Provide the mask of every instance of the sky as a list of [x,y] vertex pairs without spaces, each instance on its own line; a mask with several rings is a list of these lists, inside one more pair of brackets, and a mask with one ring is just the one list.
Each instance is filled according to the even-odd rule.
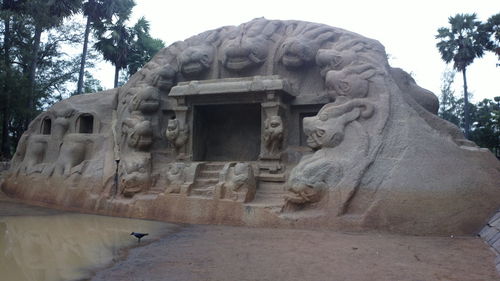
[[[283,20],[300,20],[320,23],[345,29],[379,41],[383,44],[390,58],[389,62],[392,67],[399,67],[412,74],[418,85],[440,95],[441,82],[443,71],[452,69],[452,65],[447,65],[441,58],[436,46],[435,36],[439,27],[449,27],[448,18],[458,13],[476,13],[479,20],[484,21],[492,15],[500,12],[500,1],[496,0],[433,0],[407,1],[379,0],[375,1],[345,0],[341,1],[333,0],[326,1],[310,0],[297,1],[265,0],[230,1],[222,0],[196,1],[187,0],[176,1],[135,0],[137,4],[134,8],[131,23],[136,22],[139,17],[144,16],[150,23],[152,36],[163,40],[167,46],[174,42],[183,40],[207,30],[229,25],[238,25],[259,17]],[[484,57],[475,60],[467,69],[467,78],[468,90],[473,96],[472,102],[477,102],[485,98],[500,96],[500,67],[496,67],[497,57],[488,51]],[[108,65],[101,67],[101,73],[105,73],[107,77],[98,77],[106,88],[112,88],[113,80],[113,68]],[[462,95],[462,74],[456,73],[454,86],[456,95]]]

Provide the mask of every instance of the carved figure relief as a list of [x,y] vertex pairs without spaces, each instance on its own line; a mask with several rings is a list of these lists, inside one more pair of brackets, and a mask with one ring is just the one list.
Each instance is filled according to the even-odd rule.
[[[436,116],[438,104],[434,94],[419,87],[407,73],[389,66],[384,48],[379,42],[342,29],[309,22],[270,20],[260,18],[237,26],[228,26],[206,32],[175,43],[163,49],[122,87],[91,95],[78,95],[57,103],[34,120],[20,140],[8,175],[1,180],[1,188],[7,194],[32,202],[40,201],[54,206],[121,215],[127,215],[192,223],[239,223],[257,226],[330,227],[368,228],[418,234],[473,234],[500,204],[498,160],[493,155],[465,139],[458,128]],[[253,204],[240,204],[252,201],[258,191],[258,201]],[[135,200],[116,200],[113,196],[131,198]],[[283,205],[283,213],[275,212]]]
[[185,126],[181,127],[181,125],[178,119],[170,119],[168,122],[166,132],[166,136],[167,140],[171,142],[176,150],[177,154],[179,154],[187,142],[189,137],[189,131],[187,127]]
[[[307,144],[316,152],[312,155],[303,157],[299,163],[291,172],[289,180],[287,183],[289,193],[285,199],[287,203],[285,210],[293,209],[293,205],[299,205],[319,202],[323,197],[326,191],[334,189],[339,182],[343,179],[346,168],[352,166],[339,156],[344,152],[337,152],[340,150],[339,146],[344,140],[346,126],[359,118],[367,119],[373,115],[374,107],[371,103],[363,99],[355,99],[340,105],[328,104],[321,109],[316,116],[303,118],[304,131],[307,136]],[[356,161],[356,157],[352,151],[347,162]],[[359,147],[366,147],[361,140]],[[359,125],[353,127],[361,130]],[[355,153],[365,153],[359,150]]]
[[271,116],[265,120],[265,123],[263,136],[263,140],[268,154],[273,156],[277,156],[281,152],[283,140],[283,122],[280,116]]
[[189,78],[193,78],[197,77],[209,69],[213,61],[213,56],[214,48],[209,45],[202,45],[200,46],[195,46],[189,47],[181,53],[181,54],[178,58],[179,68],[181,72],[185,77]]
[[180,193],[182,186],[185,182],[185,174],[184,172],[185,164],[180,162],[176,162],[176,163],[169,164],[167,171],[168,187],[167,185],[166,193]]
[[240,162],[230,166],[229,165],[227,170],[223,171],[222,182],[216,186],[218,197],[222,199],[228,199],[233,201],[247,203],[245,202],[250,202],[254,198],[256,190],[256,181],[253,172],[252,167],[248,163],[244,163]]
[[280,48],[281,55],[279,60],[288,70],[296,70],[300,68],[314,63],[316,55],[322,44],[335,38],[335,34],[331,28],[320,25],[315,25],[304,30],[300,30],[300,33],[294,36],[288,37],[283,43]]
[[78,140],[70,140],[63,142],[58,158],[53,166],[47,168],[48,170],[43,173],[49,175],[54,175],[67,177],[72,174],[72,168],[73,168],[81,164],[86,159],[87,147],[86,140],[84,139]]
[[120,185],[122,190],[121,193],[126,197],[131,197],[135,194],[146,190],[150,187],[151,183],[150,170],[150,156],[144,153],[132,153],[122,162],[120,162],[121,166]]
[[153,113],[157,111],[159,107],[159,92],[157,88],[148,86],[138,89],[137,89],[136,93],[133,97],[131,101],[130,107],[129,111],[139,111],[144,114],[148,114]]
[[152,127],[150,121],[145,119],[139,112],[133,112],[131,116],[123,121],[122,126],[122,134],[128,138],[127,143],[129,147],[144,151],[149,149],[153,141],[153,132]]
[[173,86],[177,83],[176,74],[177,74],[177,70],[172,67],[171,65],[167,64],[160,68],[155,72],[153,76],[153,80],[152,84],[163,92],[164,92],[168,93]]
[[352,49],[345,50],[343,51],[339,51],[335,49],[320,49],[316,55],[316,63],[319,67],[321,76],[325,77],[327,72],[331,70],[339,70],[347,66],[353,62],[356,58],[356,52]]
[[218,32],[213,32],[211,33],[198,35],[201,37],[206,37],[202,39],[204,44],[193,46],[187,47],[177,58],[180,71],[185,78],[191,79],[200,77],[203,73],[207,72],[210,68],[214,59],[215,48],[211,44],[218,39]]
[[222,63],[226,69],[236,72],[244,71],[262,65],[266,60],[268,55],[271,37],[280,24],[276,22],[266,20],[262,18],[251,21],[241,29],[241,33],[233,35],[233,37],[223,43],[222,48],[223,57],[222,59]]
[[53,127],[52,134],[53,138],[57,140],[62,140],[64,136],[68,130],[70,124],[70,120],[69,119],[74,115],[75,111],[73,108],[68,108],[63,110],[57,111],[55,111],[54,114],[56,117],[53,123]]
[[48,144],[46,139],[40,138],[36,136],[32,136],[27,139],[26,151],[24,155],[24,158],[20,164],[17,173],[19,172],[29,174],[35,172],[42,172],[43,166],[38,165],[44,162],[46,152]]
[[363,98],[368,94],[369,88],[369,79],[377,73],[373,66],[368,64],[356,65],[352,65],[352,64],[340,70],[331,70],[326,73],[325,81],[325,85],[327,89],[327,92],[331,100],[336,100],[337,98],[346,99]]

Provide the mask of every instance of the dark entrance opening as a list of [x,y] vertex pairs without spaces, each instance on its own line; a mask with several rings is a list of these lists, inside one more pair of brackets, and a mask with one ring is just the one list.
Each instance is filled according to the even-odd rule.
[[231,104],[229,105],[213,105],[195,106],[194,115],[193,150],[193,160],[198,161],[253,161],[257,160],[260,152],[261,126],[261,108],[260,104]]
[[42,123],[41,132],[42,134],[46,135],[50,135],[51,133],[51,119],[47,117],[48,118],[43,119]]
[[77,122],[79,129],[78,127],[78,131],[79,133],[88,134],[92,134],[93,132],[93,127],[94,119],[92,115],[88,114],[81,114]]

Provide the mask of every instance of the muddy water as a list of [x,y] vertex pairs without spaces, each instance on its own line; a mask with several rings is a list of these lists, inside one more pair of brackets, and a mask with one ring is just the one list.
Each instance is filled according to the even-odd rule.
[[34,280],[38,281],[79,280],[88,278],[97,270],[111,264],[117,258],[124,248],[138,245],[137,239],[129,234],[133,232],[145,232],[151,234],[141,240],[141,245],[146,243],[176,230],[178,226],[171,224],[149,221],[89,215],[66,213],[52,215],[8,216],[0,216],[0,280]]

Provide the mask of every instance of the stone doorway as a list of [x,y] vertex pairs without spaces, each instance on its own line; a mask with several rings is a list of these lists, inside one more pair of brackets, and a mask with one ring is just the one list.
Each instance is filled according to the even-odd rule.
[[260,153],[261,131],[261,105],[257,103],[253,104],[237,104],[215,105],[204,105],[194,106],[193,139],[193,161],[256,161]]

